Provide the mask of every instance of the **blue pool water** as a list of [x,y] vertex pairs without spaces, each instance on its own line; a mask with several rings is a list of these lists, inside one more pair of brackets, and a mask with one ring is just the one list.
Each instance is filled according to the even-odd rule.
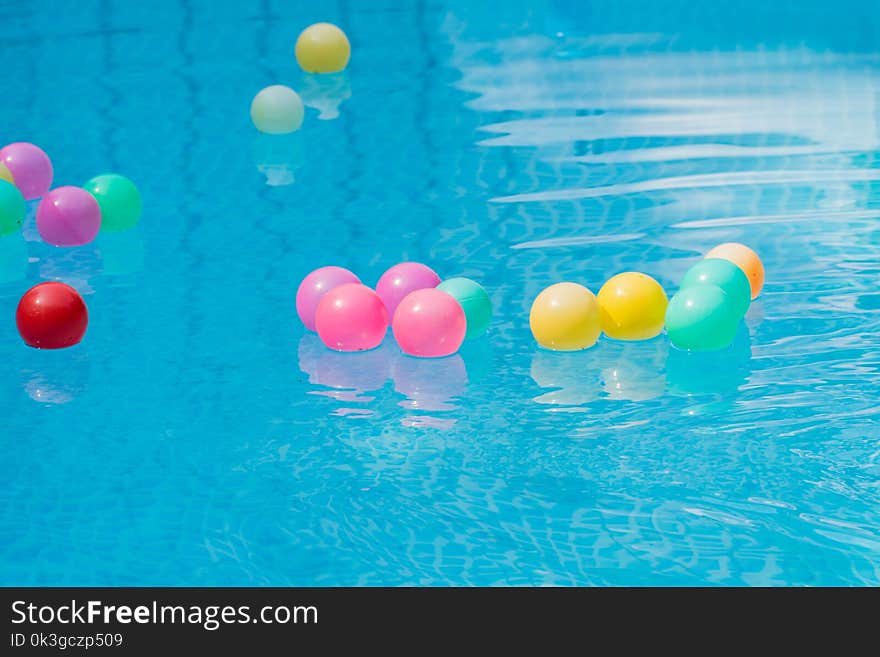
[[[879,585],[880,565],[880,8],[867,1],[733,2],[518,0],[495,4],[459,0],[158,2],[0,0],[0,143],[27,140],[43,146],[55,163],[56,185],[77,184],[108,170],[137,180],[146,206],[140,226],[71,250],[40,243],[31,207],[22,235],[0,239],[0,584],[45,585]],[[671,293],[684,271],[710,247],[723,241],[746,241],[765,259],[767,283],[730,350],[696,357],[672,350],[664,337],[630,345],[604,339],[583,353],[555,354],[537,349],[527,328],[530,302],[548,284],[571,279],[597,290],[610,275],[633,268],[654,275]],[[403,259],[429,262],[442,276],[469,275],[489,288],[497,313],[489,334],[446,360],[404,358],[390,340],[374,352],[342,356],[328,351],[296,321],[295,286],[312,267],[346,265],[372,285],[385,268]],[[92,317],[84,343],[59,353],[27,349],[12,321],[18,299],[33,283],[63,279],[84,293]],[[298,30],[317,19],[338,22],[352,39],[354,58],[344,75],[315,78],[300,73],[292,54]],[[257,135],[247,108],[257,90],[274,82],[293,85],[310,106],[301,132],[283,138]]]

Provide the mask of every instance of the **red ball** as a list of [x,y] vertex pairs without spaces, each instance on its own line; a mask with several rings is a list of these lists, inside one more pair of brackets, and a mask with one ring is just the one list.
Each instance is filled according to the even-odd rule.
[[88,312],[84,301],[77,291],[64,283],[56,282],[44,282],[33,287],[24,295],[19,303],[16,314],[16,321],[19,333],[28,346],[43,349],[57,349],[69,347],[78,344],[82,339],[88,326]]

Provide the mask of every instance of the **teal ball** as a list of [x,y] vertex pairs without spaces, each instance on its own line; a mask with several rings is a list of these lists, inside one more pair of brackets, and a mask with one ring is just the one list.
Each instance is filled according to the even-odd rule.
[[680,284],[680,290],[695,285],[713,285],[722,289],[728,296],[736,309],[737,313],[741,319],[748,311],[751,301],[751,288],[748,278],[741,268],[730,261],[716,258],[708,258],[698,262],[687,271]]
[[737,305],[730,296],[716,285],[694,285],[680,289],[671,299],[666,312],[666,329],[668,337],[675,347],[691,351],[708,351],[726,348],[733,342],[741,316]]
[[459,302],[465,314],[467,325],[465,338],[469,339],[478,337],[484,334],[490,324],[492,316],[492,305],[488,294],[482,286],[473,280],[462,277],[457,277],[442,281],[436,288],[447,293]]

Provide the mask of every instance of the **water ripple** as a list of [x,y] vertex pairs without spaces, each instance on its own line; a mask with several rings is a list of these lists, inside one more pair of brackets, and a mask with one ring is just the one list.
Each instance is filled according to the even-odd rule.
[[585,188],[565,189],[512,195],[492,198],[492,202],[503,203],[562,201],[580,200],[608,196],[616,196],[668,190],[682,190],[734,186],[750,186],[809,184],[833,182],[837,183],[880,180],[880,170],[832,170],[750,171],[707,174],[654,179],[632,183]]
[[705,228],[738,226],[761,224],[770,224],[812,222],[819,220],[826,222],[833,221],[867,221],[873,224],[871,220],[880,218],[880,210],[828,211],[807,211],[795,213],[742,216],[736,217],[724,217],[704,220],[690,221],[673,224],[669,228],[701,229]]
[[577,246],[589,244],[600,244],[631,241],[640,239],[646,236],[644,233],[632,233],[634,234],[592,236],[588,235],[582,235],[551,238],[543,240],[534,240],[511,245],[511,249],[543,249],[549,247],[556,247]]

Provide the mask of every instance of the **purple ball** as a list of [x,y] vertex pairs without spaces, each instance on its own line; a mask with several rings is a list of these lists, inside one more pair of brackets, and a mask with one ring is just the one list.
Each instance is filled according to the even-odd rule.
[[16,185],[26,200],[33,200],[44,196],[49,190],[53,177],[53,168],[50,160],[44,151],[33,144],[25,142],[17,142],[6,146],[0,149],[0,160],[11,173]]
[[399,303],[410,293],[418,290],[437,287],[441,281],[440,277],[430,268],[423,264],[415,262],[404,262],[391,267],[382,275],[377,284],[376,290],[386,307],[389,317],[393,317]]
[[344,268],[333,266],[328,266],[314,270],[304,278],[297,291],[296,302],[297,313],[300,319],[309,331],[316,331],[315,315],[318,304],[325,294],[334,288],[347,283],[361,283],[360,279],[352,272]]
[[37,227],[42,239],[53,246],[81,246],[94,240],[100,230],[101,222],[100,206],[94,197],[84,189],[70,186],[53,189],[41,200],[37,210]]

